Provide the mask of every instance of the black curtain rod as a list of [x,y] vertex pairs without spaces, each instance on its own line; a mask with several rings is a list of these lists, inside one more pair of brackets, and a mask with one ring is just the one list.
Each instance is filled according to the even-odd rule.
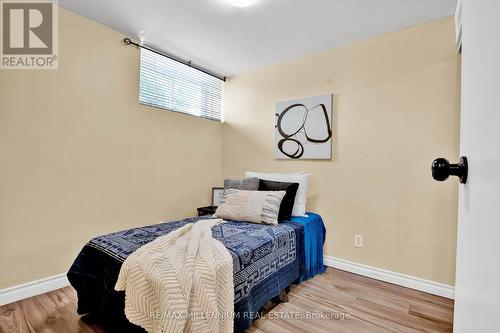
[[188,66],[200,71],[206,74],[216,78],[222,81],[226,82],[226,76],[220,76],[216,74],[210,72],[202,68],[195,65],[193,65],[191,61],[186,61],[171,55],[164,53],[143,45],[141,45],[132,41],[129,37],[125,37],[122,42],[126,45],[132,45],[137,47],[138,48],[142,48],[170,59]]

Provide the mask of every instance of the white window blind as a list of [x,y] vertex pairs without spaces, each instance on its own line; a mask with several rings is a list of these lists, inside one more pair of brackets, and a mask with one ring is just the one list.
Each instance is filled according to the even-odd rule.
[[140,79],[140,103],[146,105],[165,109],[184,113],[213,120],[222,121],[223,97],[224,82],[221,80],[194,68],[143,48],[141,52]]

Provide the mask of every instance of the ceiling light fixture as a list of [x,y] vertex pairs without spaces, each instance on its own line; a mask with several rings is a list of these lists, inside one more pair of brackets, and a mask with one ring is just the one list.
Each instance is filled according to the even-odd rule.
[[236,7],[247,7],[252,5],[256,3],[259,0],[223,0],[226,2]]

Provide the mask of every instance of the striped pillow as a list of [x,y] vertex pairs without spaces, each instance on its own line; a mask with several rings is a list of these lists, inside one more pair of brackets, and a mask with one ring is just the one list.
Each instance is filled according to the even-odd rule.
[[278,224],[278,217],[280,206],[286,191],[250,191],[234,189],[227,189],[224,193],[224,197],[221,203],[215,212],[214,217],[238,221],[269,224]]

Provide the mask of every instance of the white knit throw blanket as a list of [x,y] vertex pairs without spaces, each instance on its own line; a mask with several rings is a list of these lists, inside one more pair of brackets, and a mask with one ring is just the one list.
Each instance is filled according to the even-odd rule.
[[115,288],[118,291],[125,290],[125,314],[129,321],[144,328],[148,333],[209,332],[233,332],[234,298],[233,266],[231,255],[222,243],[212,237],[211,227],[223,222],[220,218],[210,220],[201,220],[194,224],[188,224],[139,248],[123,262]]

